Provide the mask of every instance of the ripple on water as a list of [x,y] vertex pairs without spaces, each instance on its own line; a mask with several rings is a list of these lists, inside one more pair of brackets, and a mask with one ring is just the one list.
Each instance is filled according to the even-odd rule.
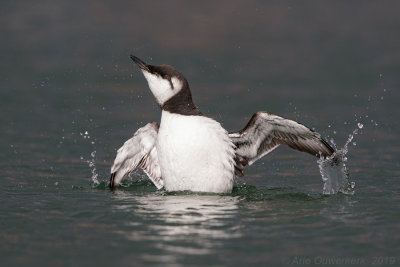
[[278,200],[301,201],[311,201],[324,198],[325,196],[319,193],[306,193],[299,190],[293,187],[283,187],[269,188],[261,187],[259,188],[255,186],[247,185],[241,185],[243,186],[234,187],[232,195],[240,197],[247,201],[255,201]]

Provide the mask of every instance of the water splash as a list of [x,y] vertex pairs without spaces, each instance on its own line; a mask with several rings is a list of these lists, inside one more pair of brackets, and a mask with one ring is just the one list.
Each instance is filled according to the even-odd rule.
[[[91,171],[91,177],[92,185],[95,187],[99,185],[100,183],[100,181],[98,179],[98,175],[96,166],[95,162],[96,156],[95,144],[95,140],[91,141],[90,142],[90,143],[93,147],[94,150],[92,151],[90,155],[90,159],[86,161]],[[91,137],[89,134],[90,133],[86,130],[85,132],[80,132],[80,136],[84,137],[82,138],[89,141]],[[83,160],[84,158],[85,157],[81,156],[80,159]]]
[[[349,136],[343,148],[339,149],[332,138],[330,141],[334,146],[336,151],[332,156],[326,159],[322,159],[318,160],[319,167],[323,182],[324,182],[323,191],[324,194],[335,194],[339,192],[347,194],[354,194],[355,182],[350,181],[349,174],[346,165],[347,161],[348,145],[351,143],[354,147],[358,144],[353,140],[355,135],[359,134],[364,127],[364,124],[358,120],[362,120],[367,126],[378,127],[379,125],[378,121],[370,117],[369,112],[372,106],[376,106],[379,104],[377,99],[384,100],[384,96],[388,91],[383,80],[383,74],[379,74],[380,81],[380,86],[382,91],[376,96],[368,96],[366,108],[364,114],[360,115],[354,114],[356,118],[355,121],[357,126]],[[336,130],[332,132],[336,135]],[[358,97],[357,93],[354,97]],[[348,124],[346,121],[344,124]]]
[[[343,148],[338,149],[337,145],[334,142],[332,138],[331,141],[335,148],[335,152],[329,157],[325,159],[321,158],[318,162],[319,167],[321,176],[324,184],[323,187],[323,194],[335,194],[339,192],[346,194],[354,194],[355,190],[355,182],[350,180],[349,173],[346,165],[347,161],[348,145],[354,140],[354,136],[358,134],[360,129],[362,129],[364,125],[358,122],[357,127],[349,136]],[[352,143],[355,145],[355,142]]]
[[98,175],[95,163],[96,151],[95,149],[91,154],[91,159],[87,161],[90,169],[91,167],[91,172],[92,174],[91,179],[93,183],[94,186],[98,186],[100,183],[98,179]]

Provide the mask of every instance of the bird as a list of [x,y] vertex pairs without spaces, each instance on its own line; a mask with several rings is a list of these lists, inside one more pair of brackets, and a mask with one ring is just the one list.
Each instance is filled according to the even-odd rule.
[[142,72],[152,93],[161,109],[161,123],[151,122],[140,128],[134,133],[133,137],[126,141],[118,151],[111,169],[109,187],[113,189],[119,186],[123,178],[132,172],[137,168],[141,168],[156,187],[168,191],[185,191],[215,193],[232,193],[235,177],[244,175],[244,168],[252,164],[281,145],[286,145],[293,149],[310,154],[319,158],[326,158],[332,155],[335,151],[317,132],[295,121],[278,116],[265,111],[255,112],[247,124],[241,131],[231,132],[226,131],[218,121],[203,114],[193,102],[188,81],[180,72],[170,65],[154,65],[148,64],[132,54],[130,57]]

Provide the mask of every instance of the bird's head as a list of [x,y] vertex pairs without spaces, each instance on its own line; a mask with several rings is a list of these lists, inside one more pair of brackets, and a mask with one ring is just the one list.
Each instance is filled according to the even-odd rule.
[[183,89],[189,91],[188,83],[184,76],[178,71],[170,65],[164,65],[158,66],[147,64],[143,61],[135,56],[131,55],[131,59],[136,63],[141,70],[145,77],[148,83],[149,87],[156,99],[159,105],[163,107],[166,102],[171,99],[175,96],[179,94]]

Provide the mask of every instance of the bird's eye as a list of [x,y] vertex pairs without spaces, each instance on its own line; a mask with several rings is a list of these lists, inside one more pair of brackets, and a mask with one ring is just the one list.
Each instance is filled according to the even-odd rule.
[[169,75],[167,74],[166,74],[162,76],[164,77],[162,78],[169,79]]

